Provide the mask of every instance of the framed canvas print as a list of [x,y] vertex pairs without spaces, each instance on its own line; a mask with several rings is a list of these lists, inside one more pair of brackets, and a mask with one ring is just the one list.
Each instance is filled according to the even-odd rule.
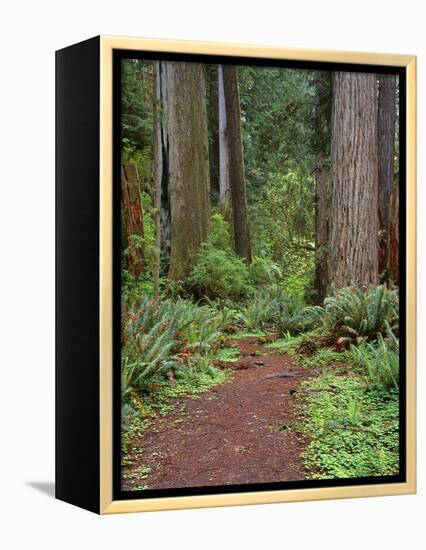
[[97,37],[56,52],[57,191],[56,256],[56,497],[97,513],[107,513],[414,493],[415,489],[415,266],[416,62],[414,56],[324,51],[117,37]]

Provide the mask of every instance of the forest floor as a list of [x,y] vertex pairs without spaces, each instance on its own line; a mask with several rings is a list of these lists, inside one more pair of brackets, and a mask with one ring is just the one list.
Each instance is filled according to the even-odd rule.
[[295,398],[302,380],[318,374],[318,369],[308,369],[296,365],[292,356],[278,353],[275,349],[264,347],[266,342],[254,336],[233,341],[240,349],[240,356],[236,362],[221,361],[216,365],[224,369],[232,369],[232,376],[224,383],[213,387],[205,393],[195,396],[182,396],[173,399],[173,407],[164,417],[158,416],[147,427],[141,436],[135,438],[130,444],[122,471],[122,490],[153,489],[258,483],[299,480],[306,478],[301,454],[303,450],[302,437],[291,427],[295,422]]

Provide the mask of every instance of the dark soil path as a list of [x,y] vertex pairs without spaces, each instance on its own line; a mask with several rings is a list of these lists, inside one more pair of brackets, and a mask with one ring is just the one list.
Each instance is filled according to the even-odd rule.
[[234,341],[240,346],[242,357],[237,363],[221,363],[221,368],[231,368],[235,371],[231,380],[196,397],[190,396],[174,399],[176,406],[166,417],[157,419],[150,425],[142,436],[134,441],[129,453],[129,463],[123,467],[123,490],[130,490],[146,486],[151,489],[276,482],[305,479],[301,456],[302,447],[295,432],[285,428],[293,422],[294,396],[300,381],[313,373],[294,364],[291,355],[279,355],[257,343],[257,337]]

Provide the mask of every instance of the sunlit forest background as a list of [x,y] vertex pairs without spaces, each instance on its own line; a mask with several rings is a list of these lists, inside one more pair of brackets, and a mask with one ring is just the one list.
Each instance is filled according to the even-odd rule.
[[300,458],[305,478],[337,478],[396,474],[399,468],[399,292],[399,84],[396,75],[321,71],[289,68],[219,65],[124,59],[122,63],[121,125],[122,149],[121,185],[122,207],[122,437],[124,481],[132,489],[150,489],[152,470],[135,451],[135,445],[159,419],[166,418],[184,396],[199,396],[219,385],[236,384],[233,367],[243,360],[241,341],[252,342],[306,370],[294,398],[292,428],[301,444]]

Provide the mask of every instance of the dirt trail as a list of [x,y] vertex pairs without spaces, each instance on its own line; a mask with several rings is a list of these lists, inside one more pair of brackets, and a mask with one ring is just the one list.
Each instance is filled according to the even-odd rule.
[[129,453],[130,463],[123,467],[123,490],[129,490],[146,486],[150,489],[257,483],[298,480],[304,479],[304,471],[300,455],[302,447],[295,433],[284,428],[293,421],[294,395],[301,380],[311,374],[309,370],[298,367],[290,355],[277,355],[271,350],[257,344],[257,337],[234,341],[240,346],[242,357],[238,362],[225,364],[235,371],[231,381],[215,387],[195,399],[191,396],[175,399],[176,407],[165,418],[157,419],[142,436],[134,441]]

